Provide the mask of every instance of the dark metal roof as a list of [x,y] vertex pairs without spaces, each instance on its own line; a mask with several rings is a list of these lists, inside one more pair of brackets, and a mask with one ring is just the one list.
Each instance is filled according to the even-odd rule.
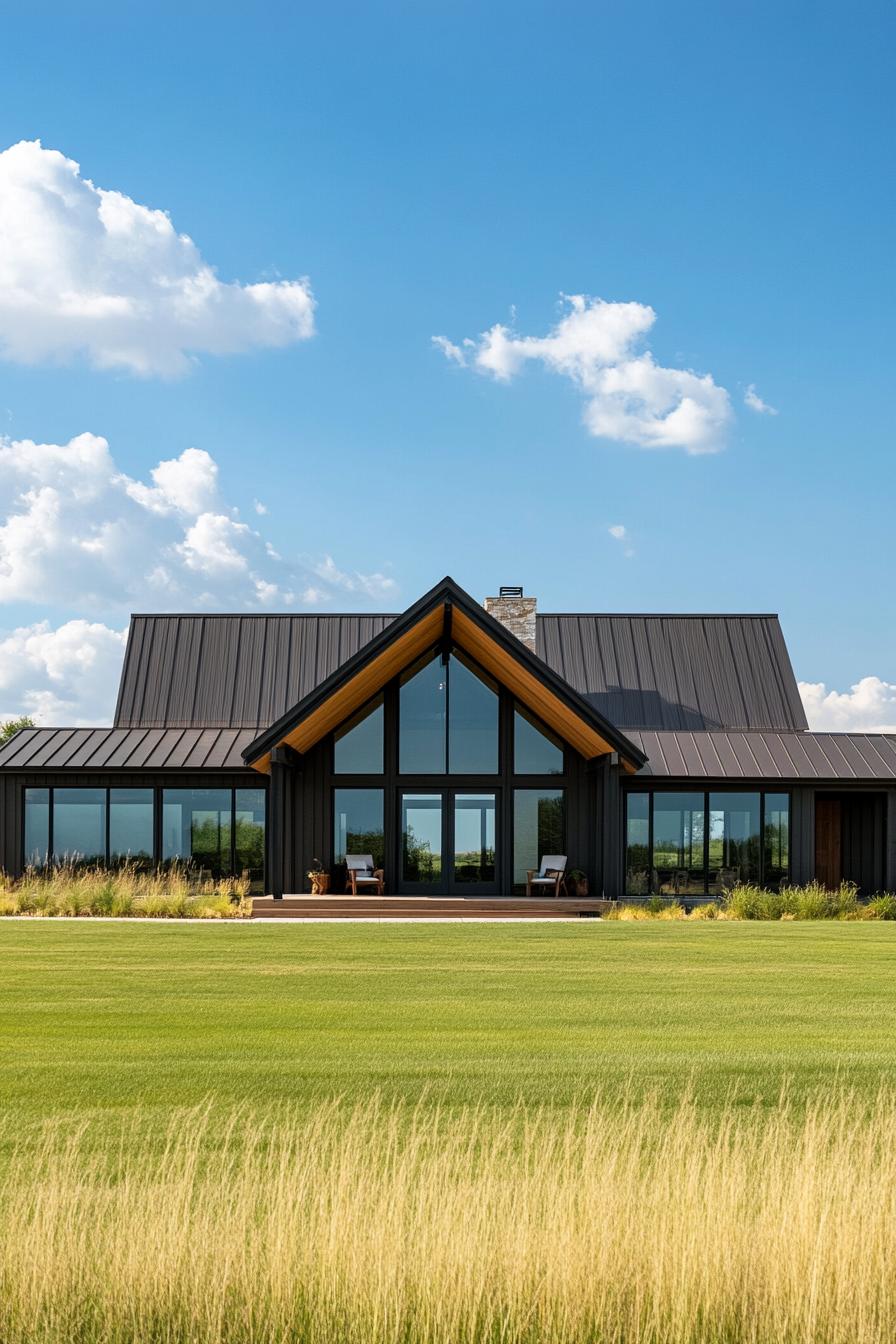
[[872,734],[773,732],[633,732],[629,735],[648,757],[648,763],[639,772],[639,776],[697,778],[859,781],[865,780],[896,781],[896,736]]
[[808,725],[778,618],[773,615],[545,615],[537,618],[538,655],[613,722],[624,729],[686,730],[747,729],[802,730]]
[[216,769],[245,769],[242,752],[255,735],[252,729],[180,728],[80,728],[24,728],[0,748],[0,768],[29,770],[83,769],[87,770]]
[[[776,616],[656,616],[579,614],[538,616],[538,653],[548,666],[616,727],[669,730],[758,729],[801,730],[807,724],[780,626]],[[197,726],[265,729],[286,714],[398,618],[393,615],[184,615],[136,615],[132,619],[115,720],[117,726]]]
[[116,726],[203,726],[264,729],[320,684],[396,618],[382,615],[137,615],[132,617],[115,718]]

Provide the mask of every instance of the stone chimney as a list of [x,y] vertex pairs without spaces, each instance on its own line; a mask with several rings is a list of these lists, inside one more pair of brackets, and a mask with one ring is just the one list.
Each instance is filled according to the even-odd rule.
[[522,586],[500,586],[498,597],[486,597],[484,603],[486,611],[498,620],[534,654],[536,650],[536,618],[537,600],[533,597],[524,597]]

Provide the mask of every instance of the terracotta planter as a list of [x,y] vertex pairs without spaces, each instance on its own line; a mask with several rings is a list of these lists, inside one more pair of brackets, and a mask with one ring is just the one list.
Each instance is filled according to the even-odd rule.
[[567,878],[566,884],[569,896],[574,899],[587,897],[589,893],[589,881],[587,877],[579,879]]
[[322,872],[311,877],[311,895],[322,895],[329,893],[330,883],[330,874]]

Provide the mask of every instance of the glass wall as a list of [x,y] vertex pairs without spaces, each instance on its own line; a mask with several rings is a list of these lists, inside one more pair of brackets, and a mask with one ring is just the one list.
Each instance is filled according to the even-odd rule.
[[25,815],[24,836],[24,863],[26,867],[41,867],[47,863],[49,854],[50,789],[46,788],[30,787],[25,789],[24,810]]
[[548,734],[526,710],[517,705],[514,714],[514,748],[513,769],[516,774],[562,774],[564,769],[564,753],[560,742]]
[[625,895],[633,896],[656,894],[671,896],[721,896],[739,882],[757,882],[774,888],[789,877],[790,833],[790,795],[752,791],[677,792],[656,790],[627,792],[625,830]]
[[152,861],[154,849],[154,797],[152,788],[114,788],[109,790],[109,858],[111,862],[138,860]]
[[247,788],[235,790],[234,835],[234,870],[237,875],[247,874],[253,883],[262,883],[264,872],[265,831],[265,810],[266,798],[264,789]]
[[528,870],[538,870],[543,856],[550,854],[564,854],[566,848],[565,791],[561,789],[515,789],[514,793],[513,880],[515,889],[524,891]]
[[344,863],[346,854],[373,854],[374,867],[383,867],[385,855],[384,832],[384,793],[383,789],[337,788],[334,792],[334,858],[336,863]]
[[104,863],[106,859],[106,790],[102,788],[64,788],[53,788],[52,813],[53,855],[55,863],[68,862]]
[[167,861],[176,860],[186,861],[215,875],[229,875],[232,871],[231,839],[232,807],[232,791],[228,789],[167,789],[163,789],[162,821],[162,858]]
[[338,774],[377,774],[383,772],[384,738],[384,721],[383,698],[381,694],[373,703],[365,707],[336,732],[334,744],[334,772]]
[[155,853],[155,788],[26,788],[24,814],[24,857],[26,865],[41,866],[51,854],[53,862],[121,863],[130,861],[146,867],[160,857],[162,861],[181,860],[216,876],[247,873],[258,890],[264,875],[266,791],[262,788],[162,789],[161,855]]
[[453,654],[449,662],[448,741],[448,767],[451,774],[498,774],[498,711],[499,699],[495,686],[476,673],[461,656]]
[[443,664],[440,656],[436,655],[423,664],[411,669],[402,680],[399,695],[399,770],[403,773],[446,773],[447,767],[446,723],[447,719],[447,667]]

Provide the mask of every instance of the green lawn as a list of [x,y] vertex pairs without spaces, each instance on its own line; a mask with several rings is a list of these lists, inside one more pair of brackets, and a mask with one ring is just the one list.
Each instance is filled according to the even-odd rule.
[[585,1091],[662,1088],[675,1095],[690,1081],[701,1102],[717,1104],[733,1086],[744,1100],[774,1101],[785,1078],[799,1096],[836,1075],[869,1091],[896,1071],[896,924],[742,924],[290,925],[217,925],[32,921],[0,922],[0,1084],[6,1119],[17,1131],[52,1113],[100,1123],[101,1114],[141,1107],[153,1114],[212,1098],[219,1103],[310,1100],[321,1095],[367,1096],[371,1090],[448,1102],[479,1098],[560,1103]]

